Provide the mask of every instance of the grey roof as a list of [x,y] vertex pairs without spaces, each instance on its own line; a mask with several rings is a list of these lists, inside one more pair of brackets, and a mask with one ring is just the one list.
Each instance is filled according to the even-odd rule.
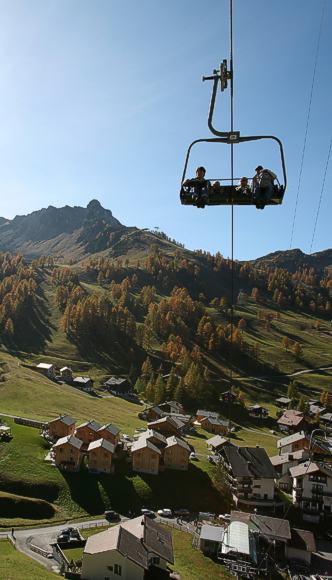
[[74,420],[71,416],[65,415],[61,416],[60,416],[50,421],[49,424],[58,421],[60,421],[68,426],[75,424],[75,418]]
[[275,538],[279,538],[285,540],[289,540],[291,537],[291,532],[289,522],[287,519],[283,519],[254,514],[251,514],[251,521],[255,526],[260,533],[266,536]]
[[97,440],[90,443],[88,447],[88,451],[90,451],[96,449],[100,447],[113,454],[115,449],[114,445],[105,439],[102,438]]
[[277,404],[278,402],[282,404],[286,404],[288,405],[291,401],[292,400],[287,397],[281,397],[277,399],[276,400]]
[[161,451],[153,444],[147,439],[145,437],[141,437],[131,445],[131,452],[133,453],[142,449],[148,448],[153,451],[159,455],[161,455]]
[[320,416],[320,419],[323,420],[330,422],[332,422],[332,413],[328,413],[330,412],[326,413]]
[[103,384],[109,386],[113,386],[120,385],[127,381],[127,379],[122,377],[111,377]]
[[81,449],[83,442],[79,439],[73,435],[71,435],[59,439],[53,446],[54,448],[59,447],[59,446],[68,444],[78,449]]
[[77,430],[84,427],[87,427],[93,431],[97,432],[101,427],[101,425],[97,422],[95,420],[91,420],[84,423],[83,423],[77,427]]
[[219,413],[211,411],[204,410],[198,409],[196,413],[196,416],[202,416],[209,417],[217,419],[219,417]]
[[110,423],[102,426],[98,429],[98,431],[105,430],[109,431],[111,434],[116,435],[120,432],[120,429]]
[[200,423],[204,422],[204,423],[208,422],[212,425],[218,425],[223,426],[227,428],[229,427],[229,421],[222,420],[208,416],[208,417],[203,418]]
[[328,466],[328,464],[324,464],[310,461],[305,462],[291,468],[290,469],[290,473],[293,478],[303,476],[311,473],[320,472],[324,473],[328,477],[332,477],[332,470]]
[[165,436],[157,431],[156,431],[152,429],[148,429],[142,433],[141,434],[139,438],[139,439],[144,438],[148,440],[153,439],[157,439],[160,443],[167,444],[167,440]]
[[316,550],[315,538],[313,533],[311,531],[292,528],[291,533],[291,540],[289,545],[295,548],[304,550],[308,552],[315,552]]
[[174,417],[167,416],[152,422],[148,423],[148,427],[152,427],[155,425],[159,425],[165,423],[169,423],[173,425],[176,429],[180,429],[184,427],[184,423],[178,419]]
[[290,539],[291,535],[289,522],[290,521],[278,518],[248,513],[240,511],[232,510],[231,513],[231,522],[239,521],[248,524],[252,532],[258,532],[268,537],[284,539],[285,540]]
[[171,447],[177,445],[185,449],[189,452],[191,452],[191,449],[187,443],[181,439],[175,436],[172,436],[167,438],[167,447]]
[[74,383],[82,384],[86,384],[93,381],[92,380],[90,377],[86,377],[80,376],[79,377],[75,377],[73,380]]
[[224,536],[224,528],[220,526],[215,526],[207,524],[203,524],[201,528],[200,533],[200,539],[205,540],[207,540],[217,542],[221,542]]
[[144,536],[144,542],[149,549],[151,551],[158,555],[165,560],[173,564],[174,562],[172,539],[172,535],[170,531],[166,530],[162,527],[156,522],[149,518],[145,517],[144,520],[145,525]]
[[211,445],[210,446],[215,448],[223,446],[227,444],[231,445],[235,445],[226,438],[219,435],[213,436],[215,437],[210,438],[206,441],[207,445]]
[[235,477],[274,478],[275,476],[275,471],[265,449],[258,447],[253,448],[249,447],[225,446],[224,449],[224,453]]
[[300,431],[288,436],[278,440],[277,443],[277,448],[281,448],[287,445],[306,439],[306,436],[304,432]]
[[322,414],[326,409],[327,408],[320,405],[312,404],[309,407],[309,412],[314,415],[318,413],[318,414]]
[[305,458],[309,455],[307,450],[302,449],[294,452],[282,453],[279,455],[274,456],[270,458],[272,465],[276,466],[289,463],[289,462],[296,461],[300,461]]

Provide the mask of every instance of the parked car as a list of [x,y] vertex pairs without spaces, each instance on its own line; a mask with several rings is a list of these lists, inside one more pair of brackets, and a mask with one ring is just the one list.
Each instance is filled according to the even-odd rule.
[[106,520],[110,522],[119,521],[121,520],[119,513],[118,513],[113,510],[107,510],[104,512],[104,516]]
[[190,511],[188,509],[184,508],[181,508],[174,510],[174,515],[178,517],[182,517],[186,518],[190,516]]
[[152,519],[156,518],[156,515],[154,511],[150,510],[151,509],[142,508],[141,510],[141,514]]
[[218,519],[225,521],[230,521],[231,517],[231,515],[229,514],[220,514],[218,517]]
[[173,513],[171,509],[167,508],[164,508],[157,511],[157,514],[162,517],[166,517],[170,518],[173,517]]

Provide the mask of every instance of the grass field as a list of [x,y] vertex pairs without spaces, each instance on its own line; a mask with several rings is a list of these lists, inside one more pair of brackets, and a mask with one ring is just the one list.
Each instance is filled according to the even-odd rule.
[[47,571],[43,566],[16,550],[10,542],[6,540],[0,540],[0,576],[1,580],[15,580],[19,579],[30,580],[49,580],[59,578],[59,576]]

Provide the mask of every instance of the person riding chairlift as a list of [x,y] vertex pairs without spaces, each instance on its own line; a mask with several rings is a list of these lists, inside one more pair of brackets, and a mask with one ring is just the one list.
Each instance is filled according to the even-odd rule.
[[270,200],[274,192],[274,180],[278,177],[272,171],[268,169],[264,169],[260,164],[255,168],[256,174],[253,178],[252,182],[253,188],[253,194],[257,209],[264,209],[265,203]]
[[183,184],[185,186],[191,186],[194,190],[194,198],[196,202],[197,207],[204,207],[205,203],[208,199],[211,186],[210,181],[205,179],[206,170],[203,166],[199,166],[196,170],[196,178],[191,179],[187,179]]

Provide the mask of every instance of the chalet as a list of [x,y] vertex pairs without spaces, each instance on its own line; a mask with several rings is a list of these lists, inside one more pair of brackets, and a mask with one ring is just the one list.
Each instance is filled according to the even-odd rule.
[[105,439],[99,439],[99,440],[91,442],[88,447],[88,467],[89,471],[101,473],[111,473],[112,469],[112,462],[115,449],[114,445]]
[[131,448],[132,463],[132,467],[133,471],[138,472],[157,475],[159,472],[159,467],[161,455],[161,451],[154,445],[148,440],[143,437],[134,442]]
[[39,371],[43,374],[49,378],[54,379],[56,374],[56,370],[54,365],[53,364],[45,363],[39,363],[36,367],[38,371]]
[[[243,521],[231,521],[224,531],[219,554],[219,558],[234,575],[238,576],[239,570],[242,577],[247,578],[256,577],[258,574],[258,565],[256,545],[253,535],[250,530],[248,523]],[[264,571],[261,568],[261,573]]]
[[73,379],[72,370],[72,369],[66,366],[65,366],[60,369],[60,375],[62,380],[66,382],[71,383]]
[[181,439],[175,436],[167,437],[167,445],[164,450],[163,455],[163,463],[164,467],[169,469],[184,470],[188,470],[190,453],[191,453],[191,449],[187,443]]
[[286,397],[281,397],[277,399],[276,400],[275,402],[277,406],[284,409],[288,409],[288,408],[292,401],[290,398]]
[[178,419],[171,417],[167,416],[155,421],[148,423],[148,428],[158,431],[164,435],[167,436],[173,435],[180,436],[185,429],[185,424]]
[[319,416],[323,414],[324,414],[325,411],[327,411],[326,407],[321,406],[323,405],[317,404],[310,404],[309,402],[309,408],[308,412],[311,417]]
[[286,550],[286,559],[291,560],[304,561],[310,568],[311,564],[312,553],[316,552],[316,546],[314,534],[311,531],[292,528],[291,533],[291,539],[288,543]]
[[145,516],[140,517],[123,522],[106,530],[89,537],[85,546],[82,561],[82,577],[86,580],[95,580],[117,578],[143,580],[149,578],[169,578],[167,563],[174,563],[172,540],[171,532]]
[[226,435],[229,431],[229,421],[226,421],[210,417],[206,417],[202,419],[201,419],[200,423],[202,428],[212,433],[217,434],[221,434]]
[[91,392],[93,388],[93,382],[91,378],[87,377],[79,376],[80,377],[75,377],[72,382],[74,386],[86,392]]
[[183,415],[184,413],[184,409],[180,402],[174,401],[166,401],[168,402],[160,403],[159,408],[166,414],[176,414]]
[[233,403],[237,401],[238,399],[237,395],[232,392],[233,391],[228,390],[220,394],[219,400],[223,402],[225,402],[229,403],[229,402]]
[[271,457],[270,458],[271,462],[275,469],[277,478],[276,481],[277,486],[282,490],[287,492],[291,492],[292,484],[292,479],[290,475],[290,468],[295,466],[309,458],[309,452],[305,449],[301,449],[294,452],[287,452]]
[[302,412],[295,410],[286,410],[280,418],[278,419],[277,423],[280,431],[292,433],[304,428],[305,423],[304,416]]
[[309,449],[309,440],[304,432],[305,431],[300,431],[288,436],[282,438],[277,441],[277,447],[280,454],[288,453],[292,453],[299,450],[304,449]]
[[80,439],[86,447],[91,442],[100,439],[100,434],[98,432],[102,425],[93,420],[89,421],[84,423],[78,426],[75,433],[76,437]]
[[264,419],[267,418],[269,414],[268,409],[265,408],[260,405],[256,404],[253,405],[248,407],[248,412],[250,416],[256,418],[260,419]]
[[[310,441],[310,436],[301,431],[302,432],[294,433],[277,441],[277,446],[280,454],[291,453],[304,449],[309,451]],[[316,454],[328,454],[332,452],[331,441],[330,443],[328,439],[324,440],[319,440],[316,438],[312,441],[311,450]]]
[[219,417],[219,413],[216,412],[203,410],[199,409],[196,413],[196,421],[200,423],[201,423],[202,420],[208,417],[215,419],[218,419]]
[[165,448],[167,444],[167,440],[165,436],[160,433],[159,432],[152,429],[148,429],[140,435],[139,439],[143,438],[149,441],[159,449],[162,450]]
[[110,423],[102,426],[98,429],[97,433],[98,437],[103,438],[109,442],[116,447],[119,441],[120,437],[120,429]]
[[331,427],[332,425],[332,413],[328,412],[323,414],[320,416],[320,422],[324,425],[328,427]]
[[55,461],[56,466],[63,470],[74,471],[78,471],[80,467],[82,460],[83,456],[81,452],[82,450],[83,442],[73,435],[70,435],[59,439],[53,446],[54,455]]
[[302,514],[303,520],[317,523],[323,518],[332,514],[332,470],[325,464],[311,461],[307,461],[289,469],[293,484],[292,489],[293,504],[301,510]]
[[233,443],[226,438],[219,435],[217,435],[207,440],[206,442],[208,446],[213,452],[218,453],[224,446],[229,445],[234,445]]
[[48,434],[51,439],[57,439],[71,435],[73,435],[75,431],[75,423],[76,425],[75,419],[67,415],[62,415],[48,423]]
[[154,406],[148,408],[144,410],[144,412],[140,414],[144,419],[150,422],[152,422],[160,419],[164,417],[165,415],[163,411],[161,410],[159,406]]
[[115,376],[111,377],[104,383],[104,387],[108,390],[116,393],[117,394],[124,394],[129,392],[132,391],[132,386],[128,380],[128,379],[121,377],[113,377]]
[[225,446],[222,451],[221,460],[227,472],[227,478],[235,504],[238,505],[267,508],[276,506],[275,491],[275,471],[267,454],[264,448],[256,447],[252,448],[248,447]]

